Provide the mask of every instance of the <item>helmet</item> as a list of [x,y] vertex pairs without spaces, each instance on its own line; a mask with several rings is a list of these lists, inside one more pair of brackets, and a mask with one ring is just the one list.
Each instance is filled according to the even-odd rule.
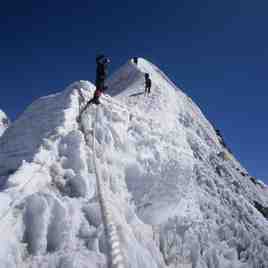
[[149,78],[149,73],[145,73],[145,78]]

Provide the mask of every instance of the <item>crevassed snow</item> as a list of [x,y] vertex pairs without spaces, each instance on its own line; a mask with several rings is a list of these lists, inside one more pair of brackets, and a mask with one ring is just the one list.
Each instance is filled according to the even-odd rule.
[[[92,146],[94,132],[96,141],[96,153],[102,178],[106,186],[106,198],[109,203],[119,236],[126,267],[140,267],[251,268],[268,267],[268,223],[262,213],[254,206],[255,202],[268,208],[267,186],[253,183],[248,175],[242,176],[240,171],[247,172],[222,145],[214,129],[193,101],[175,86],[160,69],[142,58],[137,66],[129,62],[119,69],[108,81],[109,91],[113,98],[107,95],[101,97],[102,104],[97,107],[93,105],[84,113],[80,124],[76,121],[79,111],[93,94],[94,87],[90,82],[82,81],[74,83],[61,93],[42,98],[33,103],[17,121],[8,129],[0,140],[0,177],[2,190],[0,194],[0,263],[5,267],[106,267],[108,252],[96,188]],[[153,82],[151,96],[143,97],[144,72],[149,72]],[[228,153],[230,159],[226,162],[221,156],[222,151]]]

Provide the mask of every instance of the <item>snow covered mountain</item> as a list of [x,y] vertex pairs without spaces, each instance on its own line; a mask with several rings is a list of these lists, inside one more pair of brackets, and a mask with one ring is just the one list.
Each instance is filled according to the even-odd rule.
[[9,124],[9,120],[5,113],[1,110],[0,111],[0,136],[2,136],[5,130],[8,128]]
[[[9,127],[0,141],[0,259],[1,267],[54,268],[107,267],[107,263],[115,263],[114,267],[142,267],[251,268],[268,267],[268,197],[266,185],[249,175],[228,149],[219,131],[215,130],[192,100],[173,84],[157,67],[145,60],[139,59],[138,66],[130,61],[120,68],[108,81],[109,94],[101,97],[102,104],[97,107],[92,105],[82,114],[81,121],[77,121],[80,111],[92,96],[95,87],[90,82],[84,81],[75,82],[61,93],[41,98],[28,107],[22,116]],[[145,98],[143,94],[145,72],[150,74],[153,83],[151,96]]]

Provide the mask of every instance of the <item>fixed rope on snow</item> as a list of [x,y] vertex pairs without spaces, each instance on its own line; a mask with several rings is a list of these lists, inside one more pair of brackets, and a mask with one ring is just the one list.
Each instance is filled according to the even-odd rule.
[[[120,241],[117,230],[117,227],[113,220],[112,211],[109,205],[109,203],[105,198],[108,193],[105,185],[100,175],[98,165],[98,161],[96,155],[95,129],[97,119],[97,109],[96,112],[95,119],[93,127],[93,150],[94,164],[96,176],[97,188],[103,221],[105,230],[106,238],[109,250],[109,268],[123,268],[125,267],[124,263],[124,259],[122,254],[120,245]],[[9,204],[8,208],[0,217],[0,225],[3,221],[10,213],[21,199],[21,196],[18,196],[12,200]],[[24,184],[20,186],[19,193],[21,193],[25,188],[35,177],[36,173],[41,172],[45,166],[46,162],[42,162],[40,166],[28,180]],[[81,92],[78,91],[81,98]],[[80,118],[81,117],[82,113],[79,113]],[[1,228],[3,230],[5,229]]]
[[95,170],[97,183],[97,187],[99,198],[101,209],[103,221],[105,227],[106,237],[109,249],[109,254],[110,260],[109,264],[111,268],[124,268],[123,257],[120,246],[120,242],[119,237],[117,231],[117,227],[113,220],[112,212],[108,202],[105,198],[107,195],[107,191],[106,186],[102,179],[99,171],[97,158],[96,155],[95,129],[97,120],[97,114],[98,110],[96,110],[96,114],[94,123],[93,128],[93,153]]
[[[106,199],[106,196],[108,196],[108,192],[107,185],[103,181],[100,174],[99,169],[99,163],[96,154],[96,125],[98,117],[98,109],[96,109],[95,118],[93,122],[93,136],[92,134],[93,142],[93,159],[96,177],[97,191],[98,197],[99,195],[99,200],[101,211],[102,220],[104,225],[105,234],[109,252],[108,256],[109,258],[108,262],[109,268],[125,268],[124,262],[124,258],[121,249],[120,241],[117,230],[117,226],[113,220],[112,210],[109,203]],[[82,113],[78,116],[81,118]],[[84,128],[81,126],[82,130]]]

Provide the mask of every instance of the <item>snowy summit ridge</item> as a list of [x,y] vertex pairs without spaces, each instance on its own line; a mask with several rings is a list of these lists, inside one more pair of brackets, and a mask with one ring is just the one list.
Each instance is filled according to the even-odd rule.
[[[77,81],[60,93],[41,98],[33,103],[6,131],[0,142],[0,262],[3,267],[60,268],[107,267],[109,255],[100,207],[100,197],[97,193],[96,169],[102,178],[106,202],[109,206],[109,212],[116,227],[125,267],[143,267],[244,268],[268,267],[268,204],[267,187],[248,174],[226,146],[220,133],[214,129],[194,102],[171,82],[164,73],[150,62],[140,58],[137,65],[130,60],[108,79],[108,95],[102,95],[99,106],[92,105],[83,113],[81,122],[76,120],[85,104],[93,95],[94,85],[86,81]],[[144,73],[149,73],[152,80],[151,96],[144,96]]]

